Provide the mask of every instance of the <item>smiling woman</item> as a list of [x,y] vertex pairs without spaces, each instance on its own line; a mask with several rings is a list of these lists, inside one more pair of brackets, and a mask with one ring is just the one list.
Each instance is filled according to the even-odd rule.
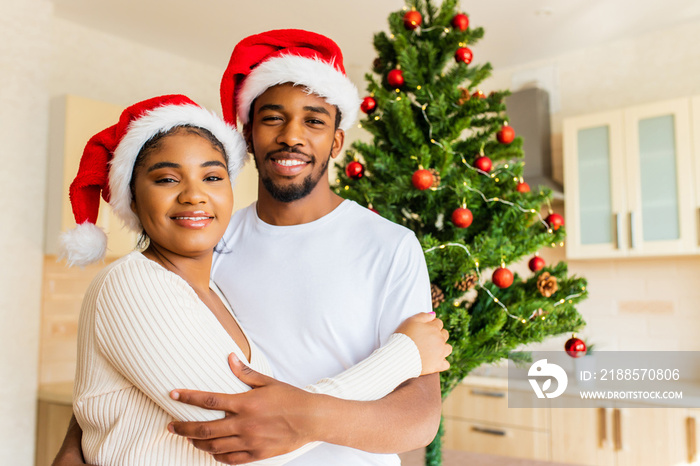
[[[266,358],[248,338],[210,275],[213,253],[229,223],[233,206],[232,181],[246,157],[244,139],[231,127],[184,96],[163,96],[136,104],[123,112],[119,123],[95,135],[86,146],[77,176],[71,186],[71,200],[78,227],[64,236],[65,253],[71,264],[86,264],[100,259],[104,253],[104,234],[95,226],[100,192],[130,229],[142,231],[147,243],[143,252],[135,251],[107,266],[91,283],[82,306],[78,336],[78,362],[74,392],[74,413],[82,433],[82,442],[73,444],[89,463],[99,465],[216,465],[215,456],[194,447],[186,438],[167,431],[171,421],[205,421],[221,419],[223,413],[176,401],[169,393],[176,387],[232,394],[248,392],[252,376],[269,384],[287,385],[267,378],[272,373]],[[449,348],[441,322],[425,312],[407,320],[383,347],[347,371],[301,390],[290,386],[287,391],[301,401],[329,399],[321,394],[361,400],[381,399],[406,379],[444,369]],[[300,126],[294,130],[317,132],[321,148],[334,143],[332,121],[321,131],[320,117],[291,119],[279,108],[273,127]],[[294,451],[282,450],[264,464],[280,465],[319,445],[317,438],[300,438]],[[270,159],[300,160],[302,166],[312,159],[283,150]],[[239,361],[244,361],[253,369],[244,373]],[[331,402],[349,409],[342,399]],[[230,368],[227,358],[234,354]]]

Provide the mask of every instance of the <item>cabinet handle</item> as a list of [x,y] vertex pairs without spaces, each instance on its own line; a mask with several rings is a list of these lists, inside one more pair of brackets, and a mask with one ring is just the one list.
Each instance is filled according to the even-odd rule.
[[613,409],[613,424],[614,434],[613,432],[614,447],[617,452],[623,449],[622,438],[621,413],[620,409]]
[[498,392],[482,390],[471,390],[471,394],[477,396],[482,396],[496,398],[503,398],[506,396],[505,392]]
[[635,212],[630,212],[630,221],[631,241],[631,245],[633,249],[637,249],[637,234],[635,226]]
[[694,463],[698,460],[697,443],[696,420],[694,417],[687,417],[686,422],[687,443],[688,455],[688,463]]
[[501,436],[506,436],[506,431],[497,429],[478,427],[473,425],[472,430],[476,432],[481,433],[492,435]]
[[607,439],[607,427],[606,416],[607,412],[606,408],[602,407],[598,409],[598,420],[599,430],[598,428],[599,436],[599,448],[605,448]]
[[616,228],[616,245],[617,249],[620,249],[622,245],[622,217],[619,212],[615,214]]

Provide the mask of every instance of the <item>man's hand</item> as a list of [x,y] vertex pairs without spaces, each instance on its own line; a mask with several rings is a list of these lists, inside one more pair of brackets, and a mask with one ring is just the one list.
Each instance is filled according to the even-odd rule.
[[186,390],[172,390],[171,397],[181,402],[211,410],[220,410],[226,413],[225,418],[207,422],[174,422],[169,425],[170,432],[190,438],[195,447],[211,454],[217,461],[228,464],[240,464],[271,457],[292,451],[317,438],[317,433],[313,430],[321,423],[314,420],[319,415],[324,396],[313,394],[263,375],[249,368],[231,354],[229,358],[229,364],[233,373],[253,390],[239,394],[225,394]]

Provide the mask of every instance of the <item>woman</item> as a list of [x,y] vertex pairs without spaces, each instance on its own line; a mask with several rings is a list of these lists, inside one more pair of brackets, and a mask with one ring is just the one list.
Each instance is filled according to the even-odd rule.
[[[230,393],[244,392],[249,388],[230,373],[225,357],[231,352],[262,374],[271,375],[266,360],[246,336],[209,275],[213,253],[229,222],[233,200],[231,182],[245,159],[245,146],[239,134],[183,96],[164,96],[138,103],[124,111],[118,124],[97,134],[87,144],[77,178],[71,186],[71,198],[78,227],[64,238],[69,262],[83,265],[104,256],[105,236],[95,225],[100,191],[129,228],[142,231],[149,243],[143,252],[133,252],[104,269],[94,280],[86,295],[80,319],[78,368],[74,396],[74,411],[83,431],[83,451],[87,462],[101,465],[124,464],[216,464],[212,457],[192,447],[184,438],[168,433],[166,427],[173,418],[183,420],[212,420],[223,415],[173,401],[167,394],[175,387]],[[313,392],[367,400],[383,397],[405,379],[446,369],[450,348],[440,321],[422,314],[403,323],[388,343],[363,362],[336,377],[306,388]],[[266,460],[260,464],[282,464],[314,447],[313,442],[288,454]]]

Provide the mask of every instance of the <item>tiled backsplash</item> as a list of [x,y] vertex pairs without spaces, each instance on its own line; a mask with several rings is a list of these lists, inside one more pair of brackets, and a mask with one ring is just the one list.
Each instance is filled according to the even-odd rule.
[[78,319],[83,296],[93,278],[105,265],[104,263],[93,264],[84,268],[75,267],[69,268],[62,262],[58,262],[55,256],[45,256],[44,262],[43,283],[39,384],[73,380],[76,363],[76,347]]

